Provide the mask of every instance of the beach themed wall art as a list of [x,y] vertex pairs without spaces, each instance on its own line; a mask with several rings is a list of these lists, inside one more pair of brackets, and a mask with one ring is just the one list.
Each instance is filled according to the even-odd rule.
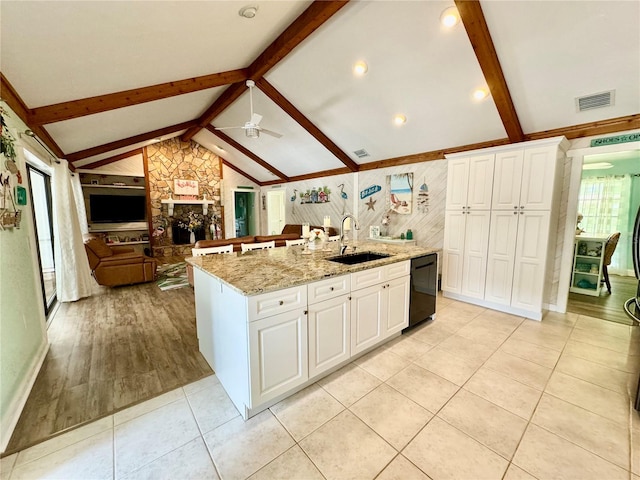
[[423,183],[420,187],[417,196],[417,206],[421,213],[429,213],[429,192],[428,187],[426,183],[426,179],[423,179]]
[[390,209],[399,214],[411,214],[412,210],[413,173],[407,173],[403,174],[391,175],[387,176],[387,185],[389,193]]

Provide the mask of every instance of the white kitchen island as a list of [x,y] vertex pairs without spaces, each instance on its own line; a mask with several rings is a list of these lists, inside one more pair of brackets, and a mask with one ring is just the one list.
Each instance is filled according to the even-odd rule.
[[410,259],[432,253],[432,249],[362,242],[357,245],[359,250],[386,254],[390,257],[353,265],[347,265],[326,260],[338,252],[315,252],[311,255],[301,255],[302,247],[295,247],[198,257],[186,259],[194,267],[194,281],[199,348],[242,416],[246,419],[334,371],[359,356],[400,334],[408,324]]

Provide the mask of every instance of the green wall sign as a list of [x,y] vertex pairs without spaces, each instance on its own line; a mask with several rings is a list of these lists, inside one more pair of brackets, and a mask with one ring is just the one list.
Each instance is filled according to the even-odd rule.
[[636,133],[600,138],[591,140],[590,147],[602,146],[616,144],[632,142],[640,141],[640,132]]

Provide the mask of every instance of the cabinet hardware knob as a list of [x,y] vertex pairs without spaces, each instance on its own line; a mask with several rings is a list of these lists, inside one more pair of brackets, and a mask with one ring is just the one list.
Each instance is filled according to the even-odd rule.
[[524,206],[520,206],[520,209],[524,209]]
[[513,214],[516,215],[519,213],[516,211],[514,211]]
[[284,303],[283,299],[282,301],[281,299],[279,302],[279,305],[283,305]]
[[308,310],[304,310],[303,314],[304,312],[304,315],[306,315],[308,314]]
[[334,291],[334,287],[330,287],[330,291]]
[[519,207],[517,206],[512,207],[515,209],[516,209]]
[[519,212],[521,215],[525,213],[522,211]]
[[348,300],[351,300],[353,298],[350,296],[349,295]]

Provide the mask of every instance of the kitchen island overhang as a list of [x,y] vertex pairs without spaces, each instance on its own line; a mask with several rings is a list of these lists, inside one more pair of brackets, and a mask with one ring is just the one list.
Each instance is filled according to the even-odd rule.
[[390,256],[371,261],[350,265],[326,260],[339,254],[337,242],[331,252],[314,251],[311,255],[302,255],[302,246],[188,258],[188,262],[194,267],[197,330],[200,351],[213,369],[235,406],[246,419],[307,386],[398,335],[408,324],[410,259],[436,253],[435,249],[364,242],[352,242],[358,252],[372,252]]

